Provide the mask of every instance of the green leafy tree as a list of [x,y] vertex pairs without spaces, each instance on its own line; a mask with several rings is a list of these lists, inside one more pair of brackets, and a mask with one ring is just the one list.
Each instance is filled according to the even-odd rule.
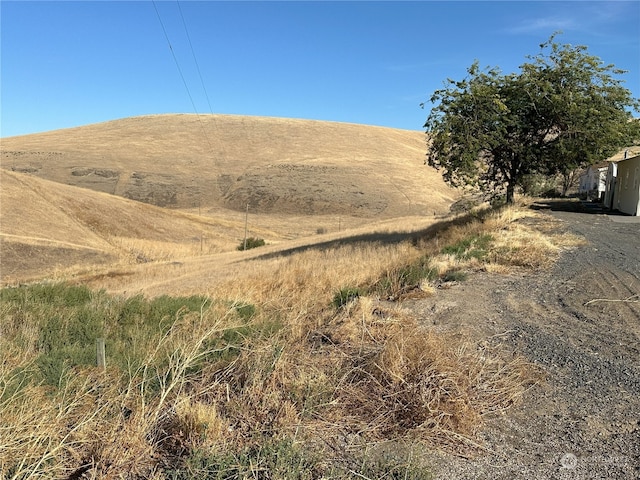
[[631,111],[639,111],[640,104],[616,77],[624,72],[611,65],[606,65],[597,57],[588,54],[585,46],[560,45],[554,42],[555,35],[541,45],[540,53],[521,66],[519,73],[503,75],[498,68],[481,69],[477,61],[467,69],[468,76],[460,81],[448,80],[444,88],[436,91],[429,100],[434,104],[425,124],[429,147],[426,163],[443,171],[443,178],[454,186],[473,185],[485,192],[501,192],[506,186],[506,202],[512,204],[516,188],[527,174],[563,175],[568,178],[572,171],[605,158],[640,138],[640,122],[632,120]]

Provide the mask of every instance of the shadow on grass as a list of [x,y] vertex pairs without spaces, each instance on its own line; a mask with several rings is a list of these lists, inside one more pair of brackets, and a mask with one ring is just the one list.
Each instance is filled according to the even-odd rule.
[[375,232],[362,234],[301,246],[294,247],[271,253],[267,253],[253,258],[259,260],[270,259],[287,256],[308,251],[322,251],[334,249],[338,247],[363,243],[389,245],[398,244],[406,241],[410,241],[415,245],[424,240],[429,240],[435,237],[437,233],[448,229],[454,226],[464,225],[474,220],[480,220],[486,217],[487,214],[493,210],[489,208],[478,212],[472,212],[465,215],[442,221],[435,223],[424,229],[410,232],[387,232],[389,233]]

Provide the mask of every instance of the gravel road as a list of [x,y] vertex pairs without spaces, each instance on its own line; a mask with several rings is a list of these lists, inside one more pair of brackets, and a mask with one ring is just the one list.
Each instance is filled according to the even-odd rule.
[[504,414],[489,418],[482,435],[487,451],[467,459],[440,453],[430,458],[436,479],[639,479],[640,473],[640,218],[610,215],[589,204],[555,202],[539,206],[545,213],[560,220],[564,229],[587,239],[586,245],[564,253],[552,270],[536,274],[502,276],[479,273],[470,277],[468,281],[437,293],[433,298],[406,304],[436,330],[464,329],[501,343],[524,355],[545,372],[545,380],[528,391],[522,403]]

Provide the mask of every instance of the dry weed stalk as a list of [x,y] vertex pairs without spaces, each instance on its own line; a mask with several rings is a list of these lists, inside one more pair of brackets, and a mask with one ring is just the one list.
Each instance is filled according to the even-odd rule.
[[[216,350],[205,346],[206,341],[229,327],[229,316],[223,314],[214,318],[201,312],[195,315],[185,315],[181,322],[176,321],[148,356],[139,369],[123,377],[122,373],[112,369],[103,372],[95,368],[74,369],[60,381],[60,387],[56,392],[41,385],[31,385],[13,377],[14,369],[0,368],[0,417],[4,420],[0,430],[0,472],[8,479],[61,477],[79,472],[90,472],[94,478],[147,478],[157,470],[164,457],[183,454],[185,449],[194,447],[198,431],[215,416],[212,411],[194,401],[190,371]],[[206,432],[210,438],[221,433],[218,428]]]
[[381,312],[377,306],[374,314],[367,313],[371,307],[368,301],[364,301],[349,317],[342,319],[334,337],[346,354],[344,375],[337,393],[345,418],[351,418],[357,431],[370,438],[379,439],[408,435],[440,446],[444,444],[459,446],[462,439],[471,444],[487,413],[506,409],[520,400],[527,386],[538,379],[530,365],[522,359],[497,348],[482,347],[468,339],[455,338],[426,331],[420,328],[414,320],[389,312]]

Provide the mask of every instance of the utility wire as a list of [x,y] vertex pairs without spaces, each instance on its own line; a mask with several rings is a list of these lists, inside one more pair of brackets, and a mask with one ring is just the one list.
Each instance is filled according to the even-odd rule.
[[191,94],[184,76],[168,36],[166,29],[162,20],[156,4],[155,0],[151,0],[153,5],[167,42],[173,58],[188,95],[201,127],[205,137],[209,146],[210,151],[212,151],[212,147],[205,129],[203,125],[197,110],[195,103]]
[[209,112],[213,115],[213,110],[209,98],[205,85],[194,50],[192,43],[185,20],[182,11],[179,0],[176,1],[181,18],[191,51],[197,70],[200,80],[209,108]]
[[[186,35],[188,40],[192,55],[205,96],[209,107],[209,111],[212,116],[211,118],[213,123],[214,131],[217,130],[217,124],[205,84],[195,53],[191,39],[184,16],[181,8],[180,1],[176,0],[176,1]],[[222,158],[226,157],[225,156],[224,145],[222,141],[219,146]],[[213,149],[211,150],[212,158],[214,155]],[[217,161],[214,156],[214,162],[218,165]]]

